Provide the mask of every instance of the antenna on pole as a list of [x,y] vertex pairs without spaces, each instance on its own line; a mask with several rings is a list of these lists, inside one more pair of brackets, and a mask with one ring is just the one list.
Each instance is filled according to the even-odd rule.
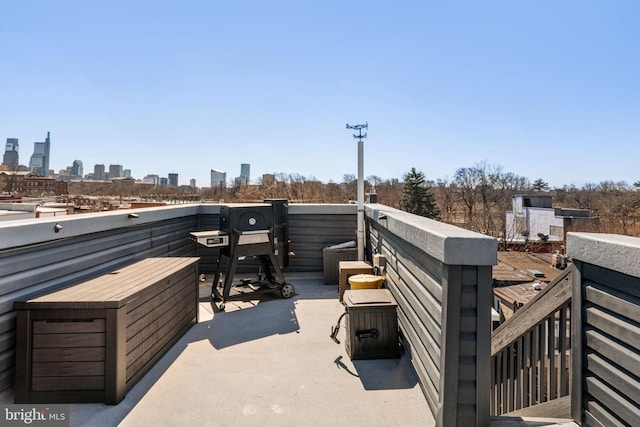
[[364,180],[363,157],[363,139],[367,137],[366,133],[362,134],[362,129],[368,129],[368,121],[364,124],[350,125],[346,123],[346,128],[349,129],[357,130],[359,134],[354,134],[353,137],[358,140],[358,168],[357,191],[357,243],[358,261],[364,261]]
[[358,131],[358,135],[354,134],[353,136],[355,139],[359,139],[360,142],[363,138],[367,138],[367,133],[363,134],[362,133],[362,129],[368,129],[368,123],[366,122],[365,124],[361,124],[353,125],[346,124],[346,128],[349,129],[353,129]]

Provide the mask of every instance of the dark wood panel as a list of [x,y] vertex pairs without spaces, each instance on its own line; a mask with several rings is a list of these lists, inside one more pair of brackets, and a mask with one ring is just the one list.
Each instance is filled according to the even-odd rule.
[[[137,347],[135,352],[130,353],[131,360],[127,354],[127,385],[134,383],[139,379],[140,375],[148,370],[162,355],[173,344],[195,323],[196,319],[185,313],[182,317],[176,318],[174,322],[166,324],[146,341],[141,345]],[[140,357],[134,358],[135,355]]]
[[76,361],[105,361],[105,347],[90,347],[82,348],[72,347],[70,348],[44,348],[34,349],[32,353],[33,362],[50,362],[57,361],[61,362]]
[[105,365],[104,361],[86,362],[72,361],[74,362],[34,362],[32,365],[32,373],[33,377],[52,377],[50,376],[61,377],[88,376],[104,376],[105,372]]
[[59,333],[82,333],[105,332],[105,319],[86,319],[88,320],[68,321],[42,320],[33,322],[33,333],[36,334]]
[[194,310],[188,309],[194,305],[194,298],[190,296],[181,301],[177,301],[173,308],[152,321],[147,327],[127,341],[127,366],[131,366],[135,360],[141,357],[148,352],[150,348],[154,347],[156,341],[161,341],[164,339],[170,339],[169,334],[176,324],[179,326],[190,321],[190,319],[195,319],[196,314]]
[[[165,322],[170,320],[171,316],[175,316],[180,314],[184,311],[194,314],[195,312],[194,302],[196,297],[195,289],[192,285],[190,288],[183,288],[176,292],[172,295],[162,294],[151,300],[134,313],[129,313],[136,317],[127,317],[127,325],[126,338],[129,345],[135,346],[134,340],[139,333],[150,330],[153,330]],[[141,311],[146,311],[145,315],[140,317]],[[143,336],[136,339],[145,340]],[[137,319],[132,322],[133,318]]]
[[155,298],[162,293],[166,295],[179,289],[189,288],[195,290],[198,282],[195,266],[190,266],[163,278],[155,283],[152,287],[148,287],[145,289],[140,289],[135,293],[135,297],[131,297],[126,300],[126,309],[128,313],[148,304],[150,300]]
[[[104,376],[81,376],[79,377],[38,377],[32,379],[31,388],[34,392],[53,391],[51,392],[66,391],[97,390],[104,390]],[[55,395],[49,397],[55,401]]]
[[77,347],[105,347],[105,333],[86,333],[84,334],[33,334],[33,348],[54,348]]

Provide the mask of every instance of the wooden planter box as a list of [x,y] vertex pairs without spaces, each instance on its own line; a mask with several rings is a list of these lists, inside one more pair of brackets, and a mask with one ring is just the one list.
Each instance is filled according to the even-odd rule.
[[198,258],[149,258],[100,277],[27,301],[13,303],[17,316],[15,403],[28,403],[104,402],[108,404],[116,404],[124,398],[126,393],[180,337],[197,321],[198,305]]

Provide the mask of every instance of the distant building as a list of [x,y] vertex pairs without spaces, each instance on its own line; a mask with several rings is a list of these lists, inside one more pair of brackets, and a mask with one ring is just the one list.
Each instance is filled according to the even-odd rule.
[[27,178],[35,177],[38,175],[31,171],[0,171],[0,192],[4,192],[10,194],[20,194],[24,186],[24,180]]
[[74,161],[71,168],[71,175],[75,177],[82,177],[83,175],[83,164],[81,160],[74,160]]
[[120,192],[120,193],[125,192],[125,193],[130,192],[134,187],[135,181],[133,178],[117,177],[109,180],[113,183],[114,190]]
[[160,177],[159,182],[160,186],[167,186],[169,182],[168,178],[166,177]]
[[168,176],[168,185],[177,187],[178,185],[178,174],[176,173],[169,173]]
[[24,181],[24,186],[21,192],[21,195],[33,196],[38,197],[60,195],[68,194],[68,184],[69,183],[52,178],[44,177],[27,177]]
[[50,148],[50,132],[47,132],[47,136],[44,142],[34,142],[34,152],[30,159],[29,165],[29,169],[39,175],[45,177],[49,176]]
[[18,150],[19,152],[19,143],[17,138],[7,138],[5,149],[3,157],[2,165],[10,167],[14,167],[19,165]]
[[45,145],[45,161],[44,165],[45,173],[44,177],[48,177],[50,165],[50,132],[47,132],[47,136],[44,143]]
[[211,187],[226,187],[226,172],[219,170],[215,169],[211,169]]
[[45,176],[45,147],[44,142],[34,142],[34,151],[30,159],[29,165],[29,169],[33,172],[40,176]]
[[73,178],[72,170],[72,166],[67,166],[66,168],[59,170],[57,176],[51,176],[61,180],[68,181]]
[[266,185],[268,186],[275,185],[275,174],[263,174],[262,177],[262,185]]
[[123,172],[123,177],[127,178],[131,178],[132,176],[131,169],[124,169]]
[[191,180],[190,178],[190,182],[189,186],[192,188],[190,189],[195,189],[196,187],[196,179],[192,178]]
[[240,183],[244,185],[248,185],[250,182],[250,164],[243,164],[245,163],[241,164],[241,169],[239,179]]
[[143,183],[152,184],[157,186],[160,182],[160,178],[158,175],[152,174],[148,174],[150,175],[146,175],[143,179]]
[[505,242],[510,243],[522,243],[530,241],[549,242],[564,242],[568,231],[596,231],[599,224],[599,218],[589,216],[589,210],[580,209],[552,208],[552,196],[535,194],[530,196],[520,195],[514,196],[512,200],[513,210],[506,213],[506,219]]
[[105,180],[106,176],[105,172],[105,168],[104,164],[98,164],[94,165],[93,179],[96,180],[101,181]]
[[109,170],[108,177],[110,179],[123,177],[123,166],[117,164],[113,165],[113,164],[109,166]]

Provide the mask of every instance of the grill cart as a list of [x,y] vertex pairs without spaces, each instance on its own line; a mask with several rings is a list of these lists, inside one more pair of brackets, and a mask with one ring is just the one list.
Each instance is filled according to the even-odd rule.
[[[200,244],[209,247],[220,247],[220,252],[216,264],[216,270],[212,285],[212,300],[219,303],[218,307],[224,311],[226,301],[237,299],[244,299],[250,294],[277,292],[284,298],[291,298],[295,292],[294,286],[286,282],[280,266],[285,263],[278,259],[277,254],[285,258],[289,253],[279,248],[274,237],[274,209],[281,215],[282,206],[277,206],[278,210],[274,208],[277,204],[264,204],[252,204],[222,205],[220,212],[220,230],[191,233],[192,238]],[[234,285],[233,281],[239,262],[247,260],[248,256],[259,261],[257,279],[244,279]]]

